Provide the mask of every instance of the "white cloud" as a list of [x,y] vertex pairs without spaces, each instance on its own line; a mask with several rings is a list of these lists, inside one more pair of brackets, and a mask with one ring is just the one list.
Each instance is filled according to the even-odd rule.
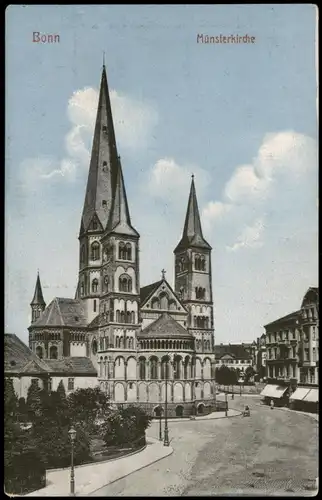
[[224,197],[235,204],[246,203],[250,203],[257,199],[262,199],[266,196],[276,180],[283,175],[287,175],[292,182],[297,180],[315,166],[317,161],[315,141],[310,137],[291,131],[284,131],[276,133],[269,133],[264,138],[257,155],[254,159],[252,164],[237,167],[231,178],[227,183],[224,190]]
[[[239,220],[241,216],[246,217],[248,211],[248,218],[253,216],[254,209],[259,216],[264,210],[268,200],[280,193],[280,198],[277,202],[284,205],[293,198],[292,203],[300,203],[296,199],[298,187],[316,167],[317,163],[316,142],[311,138],[293,131],[284,131],[276,133],[270,133],[265,136],[256,156],[251,164],[241,165],[236,168],[224,187],[221,201],[212,201],[204,208],[203,213],[204,222],[207,228],[227,214]],[[237,238],[236,246],[228,247],[236,249],[243,246]]]
[[209,183],[210,177],[206,171],[197,166],[189,165],[180,165],[172,158],[162,158],[156,162],[150,171],[148,183],[149,191],[150,195],[160,198],[174,204],[182,203],[182,195],[188,197],[191,180],[191,175],[195,174],[195,182],[198,193],[198,199],[201,198],[203,192]]
[[252,226],[246,226],[238,237],[237,241],[234,245],[226,247],[229,250],[234,251],[238,250],[242,248],[258,248],[262,246],[263,242],[261,241],[261,237],[263,233],[264,228],[263,219],[257,219]]
[[[29,189],[37,189],[36,183],[53,178],[69,180],[73,180],[78,171],[86,171],[89,165],[92,141],[97,109],[99,93],[97,89],[88,87],[83,89],[75,91],[68,102],[67,113],[71,126],[64,139],[66,157],[61,160],[53,158],[35,158],[25,160],[21,166],[23,171],[23,187]],[[145,146],[158,120],[157,111],[148,103],[137,100],[113,90],[110,93],[111,103],[116,135],[121,148],[134,149],[141,148]]]

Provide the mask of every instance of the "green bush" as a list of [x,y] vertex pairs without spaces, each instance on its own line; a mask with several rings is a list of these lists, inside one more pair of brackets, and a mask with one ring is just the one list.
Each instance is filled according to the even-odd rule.
[[145,432],[151,423],[151,417],[142,409],[136,406],[131,406],[124,408],[116,409],[105,416],[105,420],[100,429],[100,434],[106,446],[121,446],[125,444],[129,444],[139,440],[140,439],[145,436]]

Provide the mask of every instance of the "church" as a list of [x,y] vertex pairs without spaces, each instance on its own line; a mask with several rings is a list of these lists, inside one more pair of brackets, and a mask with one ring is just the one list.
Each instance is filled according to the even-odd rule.
[[98,105],[86,191],[79,233],[79,275],[75,299],[55,297],[46,308],[38,275],[33,299],[31,303],[32,321],[29,329],[29,346],[33,353],[43,360],[71,360],[88,358],[97,372],[97,382],[116,404],[138,403],[154,416],[164,411],[164,403],[167,398],[169,416],[185,416],[213,411],[215,404],[215,362],[211,256],[211,247],[203,236],[193,175],[182,236],[174,251],[175,280],[173,289],[165,277],[165,270],[157,281],[141,288],[139,253],[140,235],[131,219],[126,192],[121,161],[117,148],[105,64],[102,70]]

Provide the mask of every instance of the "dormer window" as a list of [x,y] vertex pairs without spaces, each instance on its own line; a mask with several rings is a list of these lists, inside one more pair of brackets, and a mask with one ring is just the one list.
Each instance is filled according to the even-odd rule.
[[107,133],[107,127],[108,126],[104,125],[102,127],[103,132],[106,133]]
[[107,201],[106,200],[102,200],[102,207],[106,209],[107,207]]
[[107,162],[105,161],[103,161],[103,165],[102,168],[105,173],[107,170]]
[[93,229],[93,230],[97,230],[98,224],[97,225],[97,220],[94,220],[92,225]]

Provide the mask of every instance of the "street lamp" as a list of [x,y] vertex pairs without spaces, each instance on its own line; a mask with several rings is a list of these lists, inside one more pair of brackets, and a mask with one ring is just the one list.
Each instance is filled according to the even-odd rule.
[[161,422],[162,416],[162,407],[160,404],[159,409],[159,441],[162,441],[162,420]]
[[167,393],[168,370],[168,364],[169,360],[168,356],[166,361],[165,380],[165,415],[164,434],[164,446],[169,446],[169,440],[168,421],[168,410],[167,406],[168,402]]
[[75,496],[75,488],[74,469],[74,442],[76,438],[76,431],[72,426],[71,428],[68,432],[71,442],[71,465],[70,484],[70,492],[71,496]]
[[227,396],[227,392],[225,392],[225,415],[227,418],[228,414],[228,405]]

